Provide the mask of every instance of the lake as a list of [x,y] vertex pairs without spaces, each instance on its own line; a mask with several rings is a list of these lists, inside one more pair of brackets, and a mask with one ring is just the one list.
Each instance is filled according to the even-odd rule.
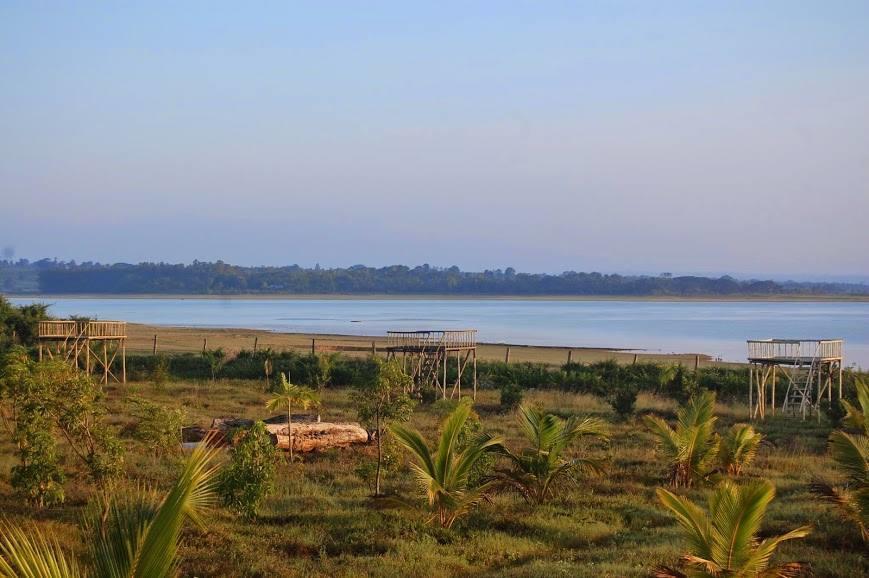
[[287,332],[362,335],[383,335],[388,330],[477,328],[479,341],[522,344],[635,349],[667,353],[704,353],[730,361],[745,361],[747,338],[845,338],[846,365],[869,367],[869,302],[845,302],[684,301],[467,299],[307,299],[83,298],[35,297],[10,299],[15,304],[42,302],[49,304],[52,316],[78,315],[156,325],[248,328]]

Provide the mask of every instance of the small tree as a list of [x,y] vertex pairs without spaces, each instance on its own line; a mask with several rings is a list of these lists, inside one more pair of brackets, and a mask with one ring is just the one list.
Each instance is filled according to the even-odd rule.
[[176,454],[180,452],[182,439],[182,430],[185,418],[185,413],[183,409],[170,409],[140,397],[131,397],[129,400],[132,405],[131,415],[138,419],[135,431],[135,437],[141,441],[157,455],[166,454]]
[[218,489],[225,505],[232,508],[250,518],[255,517],[262,502],[272,490],[275,471],[275,448],[270,436],[262,421],[258,421],[247,431],[235,432],[240,439],[232,450],[230,463],[220,475]]
[[669,568],[658,568],[654,575],[659,578],[706,577],[710,578],[727,577],[751,578],[796,576],[803,569],[800,563],[789,563],[778,566],[770,566],[772,556],[780,544],[788,540],[803,538],[811,532],[810,526],[804,526],[779,536],[771,536],[759,541],[757,536],[768,506],[775,496],[775,489],[769,481],[761,480],[741,487],[726,479],[710,496],[708,513],[686,498],[675,495],[663,489],[657,489],[658,500],[675,516],[690,546],[690,551],[680,559],[688,572]]
[[377,448],[377,461],[375,475],[374,496],[380,495],[382,474],[384,460],[383,447],[383,440],[391,424],[408,420],[413,411],[414,403],[407,392],[412,389],[413,381],[395,360],[386,361],[375,357],[376,369],[371,379],[358,384],[353,396],[359,418],[373,434]]
[[226,352],[221,348],[210,350],[203,350],[202,355],[207,361],[210,369],[212,382],[216,381],[216,378],[226,361]]
[[289,452],[290,461],[293,461],[293,447],[294,443],[292,429],[292,409],[293,405],[305,410],[315,406],[319,406],[320,402],[316,392],[308,388],[292,384],[283,372],[280,376],[281,380],[272,399],[268,401],[266,405],[269,410],[276,411],[285,407],[287,410],[288,426]]
[[756,432],[752,426],[745,424],[734,424],[720,440],[719,461],[721,469],[729,475],[734,476],[740,476],[744,471],[754,460],[763,437],[760,433]]
[[677,410],[677,424],[673,429],[662,419],[652,416],[644,416],[647,428],[656,437],[659,450],[665,454],[670,463],[671,475],[669,480],[674,487],[690,487],[695,483],[706,479],[714,467],[719,448],[719,441],[714,431],[715,418],[714,413],[715,393],[707,391],[691,398],[687,405]]
[[596,437],[605,440],[607,435],[605,425],[601,420],[594,418],[579,419],[574,417],[564,420],[552,414],[545,414],[536,408],[523,406],[519,408],[518,421],[528,445],[516,454],[504,447],[500,450],[510,461],[511,469],[498,471],[498,478],[501,483],[516,490],[530,503],[541,504],[545,502],[560,481],[576,470],[583,469],[599,471],[601,466],[598,461],[586,458],[565,459],[564,455],[572,444],[583,437]]
[[[319,396],[322,397],[322,390],[330,383],[332,370],[334,363],[334,356],[325,354],[318,355],[313,353],[307,358],[307,369],[311,385],[315,388]],[[318,405],[317,422],[321,422],[321,417]]]
[[33,378],[47,394],[49,412],[57,428],[67,441],[74,454],[84,463],[93,482],[102,489],[107,488],[123,471],[123,448],[114,431],[110,428],[105,419],[107,412],[104,393],[101,386],[88,375],[60,361],[36,363]]
[[458,518],[466,514],[483,500],[495,482],[490,481],[471,488],[469,480],[476,464],[488,453],[496,450],[502,443],[502,438],[483,433],[478,435],[461,450],[457,447],[460,434],[471,410],[469,400],[463,400],[444,423],[436,450],[432,451],[418,432],[394,423],[391,430],[400,444],[410,451],[416,462],[412,465],[421,488],[426,496],[427,505],[432,514],[430,521],[436,520],[444,528],[450,528]]
[[12,468],[11,485],[39,507],[64,501],[63,485],[65,477],[61,468],[49,413],[38,392],[34,391],[39,385],[32,380],[33,363],[21,347],[17,347],[5,356],[2,375],[0,375],[0,415],[15,444],[19,463]]

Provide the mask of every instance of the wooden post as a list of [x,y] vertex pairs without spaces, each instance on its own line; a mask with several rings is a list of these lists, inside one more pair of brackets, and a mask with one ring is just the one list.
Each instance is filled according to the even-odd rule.
[[443,380],[442,384],[443,390],[443,399],[446,399],[447,375],[447,371],[448,353],[444,350],[443,359]]
[[695,373],[699,370],[700,362],[700,357],[699,355],[695,355]]
[[377,354],[376,341],[372,340],[371,345],[372,352],[372,356],[376,356]]
[[749,383],[749,415],[750,419],[753,419],[753,391],[754,383],[753,385],[754,375],[754,368],[753,364],[750,368],[750,372],[749,374],[750,378]]
[[635,353],[633,356],[633,359],[632,364],[635,365],[637,364],[638,360],[638,354]]
[[476,349],[473,349],[473,398],[476,402],[477,388],[477,364]]
[[258,338],[259,337],[255,336],[253,348],[253,352],[255,353],[257,352],[258,344]]
[[569,349],[568,352],[567,360],[567,364],[570,365],[572,362],[572,350]]
[[506,348],[505,359],[505,364],[509,364],[510,360],[510,346],[507,346]]
[[777,372],[775,364],[772,369],[772,381],[771,385],[772,399],[772,415],[775,416],[776,408],[775,409],[776,399],[776,390]]
[[207,349],[207,338],[204,338],[203,341],[203,345],[202,352],[203,354],[206,353]]
[[126,383],[126,350],[125,339],[121,339],[122,359],[122,383]]
[[106,384],[108,383],[109,370],[108,365],[109,364],[107,350],[107,343],[104,339],[102,344],[103,352],[103,358],[104,374],[103,383]]
[[314,338],[312,338],[311,347],[311,354],[312,356],[316,355],[316,339]]
[[38,357],[39,361],[42,361],[43,357],[43,345],[41,339],[38,346]]
[[157,354],[158,338],[157,334],[155,334],[153,340],[152,356]]

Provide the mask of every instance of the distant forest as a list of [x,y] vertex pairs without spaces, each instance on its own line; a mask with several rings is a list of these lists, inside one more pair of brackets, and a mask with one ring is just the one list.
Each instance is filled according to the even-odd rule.
[[728,276],[713,278],[694,276],[632,276],[568,271],[560,274],[540,274],[518,273],[512,268],[472,272],[461,271],[458,267],[440,268],[424,265],[411,268],[399,265],[377,268],[359,265],[346,268],[304,268],[296,265],[279,267],[247,267],[230,265],[222,262],[195,262],[189,265],[164,263],[112,264],[66,262],[46,259],[33,262],[23,260],[0,260],[0,291],[7,293],[84,294],[200,294],[204,295],[275,294],[509,295],[530,296],[716,296],[839,295],[869,294],[869,285],[830,283],[778,282],[767,280],[738,280]]

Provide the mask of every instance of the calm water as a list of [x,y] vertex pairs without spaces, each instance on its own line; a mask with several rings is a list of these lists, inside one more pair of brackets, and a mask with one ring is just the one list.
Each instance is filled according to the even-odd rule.
[[381,335],[389,329],[429,329],[478,328],[480,341],[531,344],[641,349],[659,352],[703,353],[735,361],[745,360],[746,338],[845,338],[846,363],[869,368],[869,303],[791,302],[696,302],[481,300],[414,300],[178,299],[14,298],[13,303],[44,302],[50,304],[50,313],[56,316],[78,315],[162,325],[254,328],[288,332]]

